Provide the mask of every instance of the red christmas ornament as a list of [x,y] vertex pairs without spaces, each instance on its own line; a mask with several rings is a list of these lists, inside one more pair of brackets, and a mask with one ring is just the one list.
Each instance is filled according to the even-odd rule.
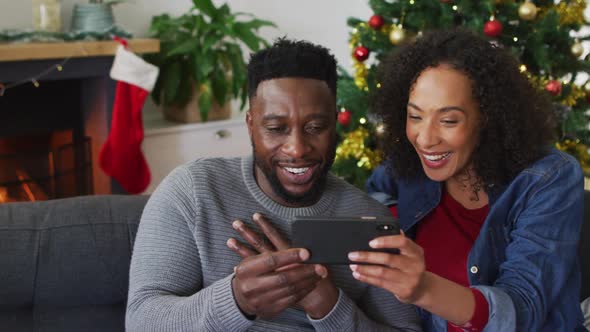
[[359,46],[354,49],[354,56],[356,60],[361,62],[366,60],[369,56],[370,52],[369,49],[363,46]]
[[545,87],[545,90],[552,94],[554,96],[556,96],[560,94],[562,89],[561,83],[557,80],[552,80],[548,82]]
[[589,105],[590,103],[590,92],[587,92],[586,95],[586,100]]
[[490,37],[497,37],[502,34],[503,25],[497,20],[490,20],[490,21],[485,22],[483,32],[484,30],[484,34]]
[[370,27],[376,30],[377,30],[381,29],[384,24],[384,19],[382,16],[378,15],[372,15],[369,20],[368,23]]
[[351,112],[348,110],[344,110],[338,113],[338,123],[342,126],[349,126],[351,121]]

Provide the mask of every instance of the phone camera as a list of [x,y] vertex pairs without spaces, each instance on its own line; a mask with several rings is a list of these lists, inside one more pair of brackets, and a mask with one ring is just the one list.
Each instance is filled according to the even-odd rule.
[[378,225],[378,230],[385,231],[391,230],[393,228],[389,225],[385,225],[387,224],[383,225]]

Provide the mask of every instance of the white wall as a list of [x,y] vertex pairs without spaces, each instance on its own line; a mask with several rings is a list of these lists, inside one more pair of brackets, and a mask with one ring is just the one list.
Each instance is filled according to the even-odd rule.
[[[263,28],[260,33],[270,41],[276,37],[286,35],[291,38],[308,40],[312,42],[321,44],[332,50],[341,65],[350,69],[350,52],[348,48],[348,34],[349,30],[346,24],[347,17],[352,16],[369,19],[371,12],[367,0],[213,0],[217,4],[228,3],[233,11],[249,12],[262,19],[267,19],[273,21],[278,25],[278,29]],[[117,23],[125,29],[137,36],[146,36],[149,24],[152,16],[167,13],[178,15],[190,8],[193,3],[189,0],[130,0],[129,3],[117,5],[114,10]],[[31,0],[0,0],[0,29],[25,29],[30,28],[32,19]],[[61,0],[62,6],[62,25],[68,29],[73,5],[88,0]]]
[[[341,65],[350,70],[351,64],[348,43],[349,30],[346,24],[347,18],[351,16],[368,19],[372,14],[367,0],[213,0],[217,5],[228,3],[234,12],[246,12],[251,13],[262,19],[270,20],[276,23],[278,28],[264,28],[260,30],[261,35],[271,42],[275,37],[285,36],[295,39],[303,39],[323,45],[332,50]],[[114,11],[117,24],[137,37],[146,37],[152,16],[164,13],[175,15],[181,14],[193,6],[191,0],[130,0],[129,2],[115,6]],[[32,0],[0,0],[0,29],[28,29],[32,27]],[[61,0],[62,14],[62,25],[65,30],[69,29],[72,9],[75,3],[82,3],[88,0]],[[157,107],[149,100],[145,107],[145,111],[152,112]],[[238,117],[244,114],[237,111],[238,105],[234,104],[232,117]]]

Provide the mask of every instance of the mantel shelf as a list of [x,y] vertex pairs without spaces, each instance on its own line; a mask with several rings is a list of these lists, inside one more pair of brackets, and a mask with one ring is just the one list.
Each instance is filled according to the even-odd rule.
[[[42,60],[65,58],[81,58],[86,57],[109,56],[115,55],[117,47],[119,43],[115,41],[76,41],[72,42],[40,43],[0,43],[0,62],[17,61]],[[160,43],[158,39],[146,39],[132,39],[128,40],[128,44],[131,51],[135,53],[155,53],[160,51]]]

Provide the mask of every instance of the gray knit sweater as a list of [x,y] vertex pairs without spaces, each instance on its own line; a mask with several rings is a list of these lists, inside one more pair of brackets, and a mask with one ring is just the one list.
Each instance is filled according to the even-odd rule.
[[277,204],[262,192],[255,181],[252,157],[227,159],[201,159],[179,167],[166,178],[152,195],[143,212],[134,247],[130,271],[130,282],[126,320],[127,331],[326,331],[421,330],[415,307],[400,303],[393,295],[381,289],[368,286],[354,279],[348,266],[329,266],[330,276],[341,292],[337,304],[327,316],[319,320],[310,319],[302,310],[291,307],[271,320],[248,320],[239,310],[232,294],[231,282],[234,266],[240,263],[241,258],[225,245],[229,237],[240,238],[231,225],[234,220],[240,219],[253,229],[258,230],[251,218],[256,211],[266,215],[287,239],[290,234],[290,223],[294,216],[319,215],[333,216],[342,215],[389,215],[388,210],[359,190],[332,175],[328,177],[326,192],[316,205],[300,208],[290,208]]

